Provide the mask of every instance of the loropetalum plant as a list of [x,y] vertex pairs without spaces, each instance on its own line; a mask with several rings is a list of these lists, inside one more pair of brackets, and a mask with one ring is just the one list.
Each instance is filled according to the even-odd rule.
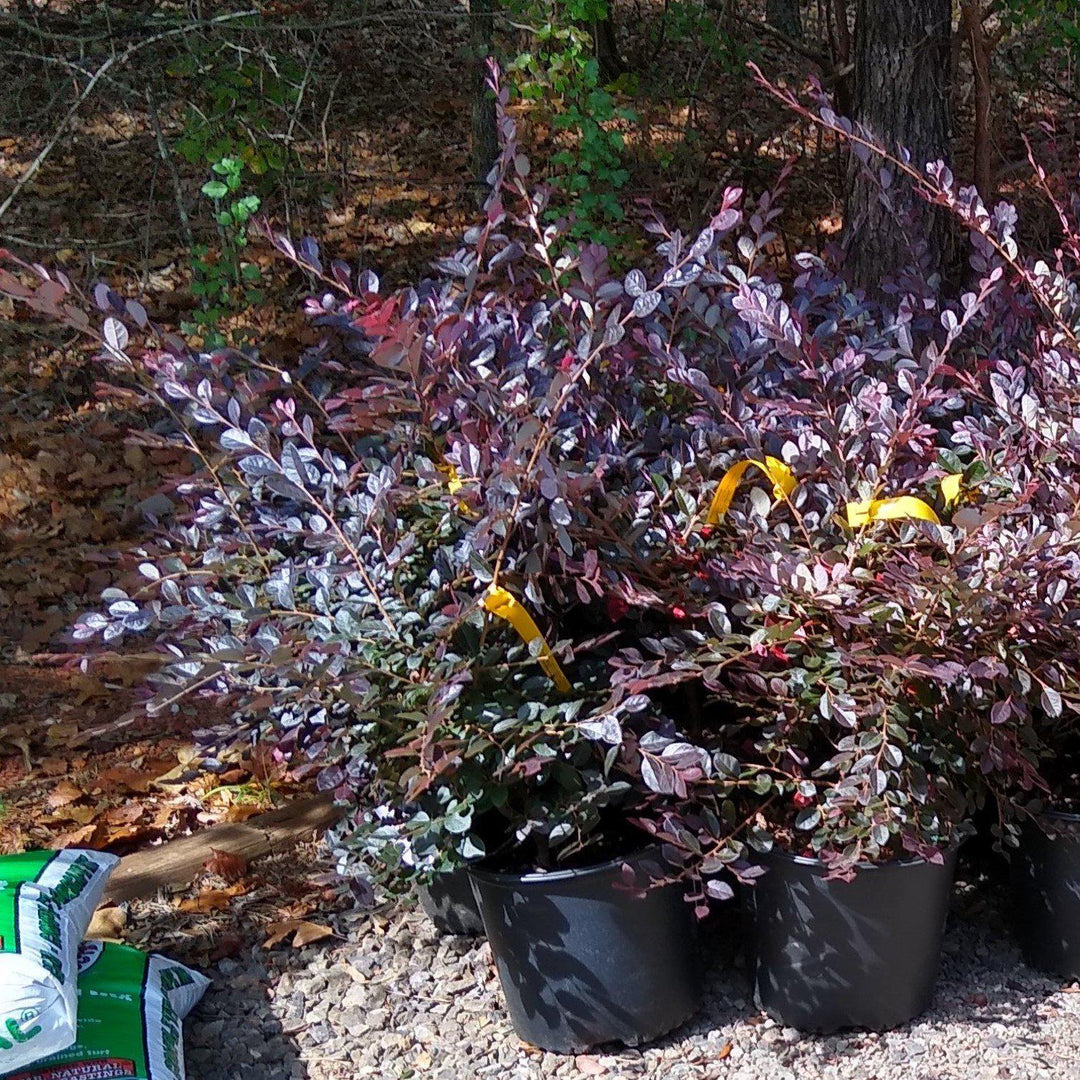
[[[602,851],[630,823],[658,836],[672,865],[722,898],[731,892],[721,870],[752,881],[755,854],[773,846],[820,855],[841,875],[859,862],[910,854],[939,858],[977,802],[995,796],[1005,812],[1045,793],[1045,763],[1079,705],[1072,599],[1080,568],[1073,525],[1080,496],[1075,232],[1051,266],[1018,254],[1008,207],[988,213],[940,167],[919,175],[923,195],[953,209],[972,233],[976,286],[952,302],[910,274],[874,300],[849,290],[838,266],[804,253],[788,286],[769,257],[779,205],[771,192],[746,209],[732,189],[703,233],[690,239],[655,222],[656,262],[616,278],[601,247],[564,250],[503,113],[500,178],[482,221],[419,287],[383,294],[374,275],[322,263],[316,245],[270,234],[273,244],[320,283],[306,309],[324,338],[286,370],[234,352],[194,355],[178,339],[154,333],[139,305],[98,286],[104,359],[133,378],[166,415],[158,437],[187,445],[201,467],[176,490],[182,505],[75,634],[82,638],[154,633],[166,657],[150,710],[204,695],[227,707],[232,721],[207,740],[262,738],[354,808],[335,836],[344,862],[359,858],[390,883],[524,844],[519,857],[545,864]],[[0,272],[0,291],[93,333],[93,325],[66,277],[21,264],[23,276]]]
[[[135,378],[169,420],[168,441],[185,443],[203,467],[177,490],[184,506],[153,544],[134,553],[138,576],[106,592],[106,608],[80,619],[75,636],[114,642],[131,633],[154,633],[169,661],[154,680],[153,713],[201,696],[225,706],[232,720],[207,740],[267,737],[293,765],[319,767],[319,783],[356,807],[339,838],[400,878],[515,845],[541,865],[620,842],[629,816],[649,817],[661,792],[626,782],[638,763],[672,759],[671,726],[643,694],[610,696],[610,664],[627,610],[651,600],[628,584],[657,556],[647,545],[627,545],[619,525],[656,497],[643,463],[667,446],[671,424],[664,371],[635,361],[660,293],[612,277],[600,247],[557,256],[558,233],[544,222],[544,196],[528,192],[511,122],[503,116],[502,182],[464,248],[440,263],[441,277],[390,296],[380,295],[376,278],[334,263],[325,273],[314,243],[273,242],[330,289],[307,305],[327,339],[288,372],[235,352],[192,355],[178,339],[163,336],[142,356],[131,346],[128,324],[150,332],[142,311],[100,286],[93,297],[107,316],[102,332],[106,360]],[[6,274],[4,290],[86,329],[92,325],[65,278],[51,275],[33,292]],[[513,629],[490,616],[500,591],[541,622],[547,638],[522,645]],[[710,244],[708,237],[670,261],[669,277],[699,272]],[[717,236],[737,225],[733,191],[717,221]]]
[[[867,303],[811,255],[795,258],[800,272],[788,291],[762,274],[736,286],[733,302],[751,335],[769,346],[767,357],[734,370],[696,359],[705,385],[725,387],[721,401],[702,393],[698,428],[715,441],[714,457],[698,454],[698,466],[716,473],[739,458],[755,460],[766,485],[743,493],[709,536],[687,515],[673,515],[668,534],[688,544],[665,602],[682,623],[650,646],[658,679],[699,680],[728,707],[700,724],[699,745],[727,747],[755,779],[754,798],[743,801],[750,845],[819,855],[844,874],[858,862],[911,854],[937,858],[985,796],[996,796],[1006,840],[1014,839],[1013,810],[1038,807],[1046,786],[1039,768],[1076,729],[1063,713],[1077,710],[1075,621],[1077,470],[1076,230],[1068,208],[1060,207],[1065,240],[1054,267],[1018,254],[1014,212],[1004,204],[987,213],[973,190],[957,190],[946,167],[935,165],[915,175],[922,195],[953,212],[971,233],[977,285],[952,302],[905,281],[894,283],[888,307]],[[689,858],[712,865],[741,851],[722,818],[700,819],[696,834],[680,837],[678,812],[670,836]],[[824,107],[821,121],[848,138],[854,132]],[[641,656],[630,656],[626,677],[637,681]]]

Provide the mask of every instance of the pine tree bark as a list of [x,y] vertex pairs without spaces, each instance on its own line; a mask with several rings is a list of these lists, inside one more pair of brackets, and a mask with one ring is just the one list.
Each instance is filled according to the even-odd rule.
[[497,0],[469,0],[470,24],[469,40],[472,72],[471,141],[471,169],[473,180],[478,186],[481,203],[487,195],[487,178],[496,161],[499,149],[498,142],[495,98],[487,82],[489,75],[487,60],[493,54],[494,16]]
[[769,24],[782,32],[794,40],[803,41],[803,32],[799,0],[766,0],[766,20]]
[[[912,164],[920,169],[932,160],[948,158],[949,129],[948,88],[952,7],[950,0],[858,0],[853,55],[853,119],[866,128],[873,138],[895,155],[899,144],[910,151]],[[879,182],[852,152],[849,166],[844,235],[852,283],[872,288],[899,269],[920,261],[930,273],[941,269],[948,260],[950,226],[945,215],[922,202],[905,179],[896,175],[888,192],[895,209],[883,206]],[[885,163],[871,159],[872,168]]]

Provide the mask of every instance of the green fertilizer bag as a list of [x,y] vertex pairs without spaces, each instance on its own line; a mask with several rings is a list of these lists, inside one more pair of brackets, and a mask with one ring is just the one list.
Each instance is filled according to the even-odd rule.
[[0,856],[0,1074],[9,1073],[70,1045],[75,1040],[77,1000],[77,951],[117,858],[108,854],[74,849],[65,851],[46,851]]
[[209,982],[204,976],[157,954],[147,954],[126,945],[85,941],[78,951],[78,1019],[76,1043],[35,1063],[26,1070],[6,1075],[2,1080],[184,1080],[182,1021],[202,996]]

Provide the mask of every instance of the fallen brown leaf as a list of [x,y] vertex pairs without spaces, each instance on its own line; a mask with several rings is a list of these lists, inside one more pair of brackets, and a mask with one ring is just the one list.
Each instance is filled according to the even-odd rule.
[[46,794],[46,804],[54,810],[68,805],[85,796],[83,790],[68,780],[62,779]]
[[268,936],[264,943],[264,948],[271,948],[280,943],[292,934],[292,947],[299,948],[334,935],[334,931],[328,927],[302,919],[290,919],[272,923],[268,927]]
[[96,825],[89,824],[83,827],[55,836],[49,844],[49,848],[53,850],[61,850],[66,848],[83,846],[89,842],[96,831]]
[[247,871],[247,860],[239,855],[212,848],[213,855],[205,861],[204,867],[206,871],[221,877],[230,882],[238,881],[244,877]]
[[73,687],[77,692],[74,700],[77,706],[82,706],[94,700],[107,700],[110,694],[109,690],[100,680],[90,676],[77,676],[73,681]]
[[58,743],[67,746],[77,745],[80,740],[80,735],[77,723],[71,722],[51,724],[46,730],[46,740],[51,743]]
[[105,814],[105,820],[112,825],[119,825],[132,824],[143,816],[145,808],[135,801],[129,801],[123,805],[111,808]]
[[[157,779],[171,770],[175,764],[174,756],[169,757],[161,756],[159,757],[149,757],[143,761],[142,767],[145,772],[150,773]],[[145,682],[145,675],[141,675],[140,678]]]
[[246,890],[240,886],[232,886],[226,889],[203,889],[198,896],[180,901],[177,906],[178,911],[188,913],[205,913],[227,909],[233,897],[243,894]]
[[96,806],[72,804],[58,811],[55,816],[56,821],[71,821],[80,825],[86,825],[97,820],[99,810]]
[[137,793],[145,793],[156,777],[152,774],[121,765],[107,769],[99,775],[98,782],[103,787],[131,791]]
[[107,907],[97,909],[92,918],[86,936],[90,938],[112,940],[120,940],[126,921],[125,913],[121,907]]
[[118,827],[100,826],[100,842],[105,849],[121,854],[129,852],[146,842],[158,838],[158,830],[142,825],[122,825]]
[[[318,906],[311,898],[293,901],[279,908],[280,921],[303,919],[316,910]],[[310,893],[310,889],[306,891]]]
[[154,829],[163,830],[167,828],[172,822],[173,816],[183,811],[183,808],[178,808],[174,806],[165,805],[161,805],[156,808],[156,812],[151,824]]
[[194,764],[198,759],[194,747],[182,747],[177,754],[178,762],[168,771],[160,774],[154,779],[154,784],[166,786],[179,782],[182,776],[193,768]]

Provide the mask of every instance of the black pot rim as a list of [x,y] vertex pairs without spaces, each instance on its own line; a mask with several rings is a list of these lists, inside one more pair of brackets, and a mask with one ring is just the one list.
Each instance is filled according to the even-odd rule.
[[[921,856],[914,856],[907,858],[894,858],[879,862],[862,861],[855,864],[854,869],[860,873],[872,870],[880,870],[923,865],[938,865]],[[774,847],[768,852],[755,854],[764,861],[773,858],[779,859],[802,866],[827,869],[826,863],[819,858],[793,854],[785,850]],[[959,849],[962,840],[954,837],[940,849],[946,861]]]
[[484,867],[482,863],[468,865],[467,870],[470,875],[490,884],[503,885],[533,885],[557,883],[580,880],[595,876],[600,876],[628,862],[645,856],[654,855],[660,858],[660,849],[658,845],[648,845],[621,856],[585,866],[548,871],[533,870],[524,872],[498,871]]
[[1031,815],[1031,820],[1037,822],[1041,819],[1053,819],[1080,824],[1080,813],[1076,812],[1057,810],[1050,808],[1042,811],[1036,814]]

